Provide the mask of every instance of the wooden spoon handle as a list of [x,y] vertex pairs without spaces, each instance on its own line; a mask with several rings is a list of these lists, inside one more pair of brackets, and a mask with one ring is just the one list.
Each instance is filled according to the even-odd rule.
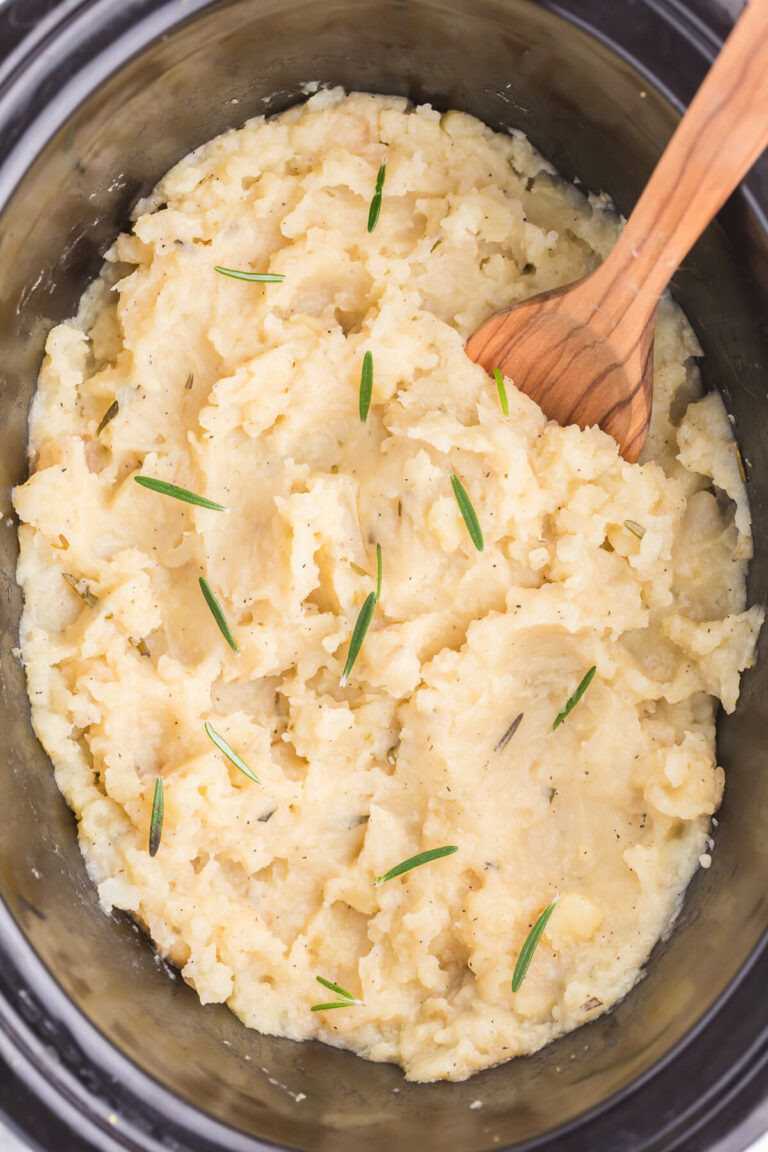
[[768,0],[751,0],[737,23],[668,145],[612,253],[592,278],[598,280],[600,310],[610,312],[610,326],[637,332],[653,315],[658,299],[680,262],[768,143]]

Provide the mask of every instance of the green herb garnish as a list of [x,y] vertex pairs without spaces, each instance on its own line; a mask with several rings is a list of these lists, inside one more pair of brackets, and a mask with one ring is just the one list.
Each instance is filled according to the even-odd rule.
[[458,851],[458,846],[451,845],[425,851],[405,860],[374,880],[374,886],[378,886],[417,867],[436,859],[450,855]]
[[262,273],[232,269],[219,266],[214,266],[214,270],[223,275],[233,278],[250,282],[280,283],[286,277],[282,274]]
[[364,639],[372,619],[376,603],[376,592],[370,592],[361,609],[353,630],[346,662],[340,682],[341,687],[346,686],[349,674],[359,654]]
[[100,421],[96,429],[96,435],[98,436],[109,423],[118,414],[119,408],[118,400],[114,400],[107,409]]
[[520,952],[515,967],[512,980],[512,991],[516,993],[522,984],[531,962],[534,953],[549,920],[559,899],[558,895],[539,917],[530,931]]
[[380,215],[382,203],[382,194],[386,171],[386,159],[380,166],[377,175],[374,195],[371,201],[369,212],[367,229],[369,233],[372,233],[376,226]]
[[160,846],[164,816],[164,790],[163,779],[160,775],[156,780],[155,785],[149,835],[149,857],[154,857],[157,853]]
[[641,525],[631,520],[625,520],[624,523],[625,528],[639,539],[643,538],[645,534],[645,528]]
[[501,407],[504,417],[509,418],[509,413],[508,400],[503,377],[498,367],[494,369],[494,374]]
[[261,781],[242,759],[232,748],[226,740],[206,720],[205,725],[205,730],[207,734],[216,746],[231,763],[242,773],[258,785],[262,786]]
[[585,693],[596,673],[596,666],[592,666],[585,675],[563,709],[557,716],[552,726],[552,732],[563,722]]
[[475,510],[462,484],[454,472],[451,476],[452,488],[461,514],[473,543],[477,550],[482,552],[484,548],[484,539]]
[[339,998],[337,1001],[318,1004],[311,1007],[311,1011],[315,1012],[344,1007],[355,1006],[360,1006],[364,1003],[355,997],[349,992],[338,985],[327,980],[321,977],[316,977],[317,982],[326,988],[336,993]]
[[743,484],[747,484],[747,475],[743,457],[738,444],[736,441],[732,441],[732,447],[735,453],[738,471],[740,479]]
[[135,482],[145,488],[187,503],[207,509],[228,512],[226,507],[179,486],[156,478],[142,475],[134,477]]
[[226,641],[232,650],[237,653],[240,652],[230,629],[227,623],[222,609],[220,604],[212,590],[210,585],[205,578],[199,577],[199,584],[207,604],[220,630]]
[[62,573],[62,577],[67,584],[84,602],[88,607],[93,607],[98,603],[98,599],[91,591],[87,583],[84,579],[80,579],[69,573]]
[[523,719],[523,713],[520,713],[513,721],[494,747],[494,751],[499,751],[504,749],[513,737]]
[[[377,561],[377,582],[376,591],[369,594],[363,604],[354,627],[344,670],[340,682],[340,686],[346,686],[349,674],[356,660],[366,634],[371,622],[376,604],[380,599],[382,587],[382,551],[379,543],[376,547]],[[354,563],[352,567],[363,574],[368,575]]]
[[370,407],[372,394],[373,378],[373,358],[372,353],[369,349],[364,355],[362,367],[359,394],[359,413],[361,422],[365,423]]

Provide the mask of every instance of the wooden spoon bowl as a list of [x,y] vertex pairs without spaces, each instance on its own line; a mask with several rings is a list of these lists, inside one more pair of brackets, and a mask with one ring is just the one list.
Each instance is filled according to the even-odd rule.
[[676,267],[768,143],[768,0],[751,0],[727,41],[665,151],[613,251],[595,272],[574,284],[538,295],[490,318],[467,342],[466,354],[492,374],[496,368],[539,403],[546,415],[562,424],[598,425],[615,438],[626,460],[637,461],[647,436],[652,407],[653,338],[658,301]]
[[596,424],[616,439],[626,460],[636,461],[646,438],[651,416],[653,385],[653,344],[655,313],[637,335],[618,330],[612,313],[607,312],[606,290],[593,275],[573,284],[537,295],[491,318],[467,341],[467,355],[491,373],[497,366],[517,387],[536,401],[549,418],[563,425],[576,424],[583,428]]

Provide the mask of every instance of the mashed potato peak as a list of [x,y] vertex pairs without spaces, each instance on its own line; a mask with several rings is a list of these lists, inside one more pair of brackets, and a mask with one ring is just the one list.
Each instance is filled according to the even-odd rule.
[[[620,224],[605,202],[564,185],[522,136],[494,134],[469,116],[336,91],[219,137],[176,165],[109,253],[105,275],[85,297],[78,320],[52,330],[31,419],[32,477],[17,491],[25,603],[21,638],[35,725],[79,824],[81,846],[104,907],[128,908],[206,1002],[225,1001],[249,1027],[298,1039],[317,1037],[375,1060],[400,1062],[412,1080],[456,1079],[539,1046],[607,1009],[633,986],[704,852],[724,781],[715,756],[714,706],[735,707],[741,670],[751,662],[760,611],[745,609],[744,570],[750,551],[750,519],[727,419],[717,395],[700,396],[696,341],[680,310],[665,300],[657,329],[653,431],[641,465],[627,465],[604,433],[555,426],[508,380],[509,419],[503,418],[494,382],[463,353],[465,337],[497,308],[587,273],[611,248]],[[376,582],[376,545],[382,549],[383,591],[346,688],[339,685],[355,620]],[[532,924],[556,893],[561,896],[518,993],[510,985],[517,957]],[[227,506],[229,514],[194,507],[136,485],[137,474],[172,482]],[[414,853],[454,843],[459,851],[376,887],[372,880]],[[451,489],[455,473],[476,510],[486,547],[475,549]],[[338,983],[364,1003],[323,1013],[309,1010],[326,996],[316,976]],[[166,815],[157,856],[147,853],[153,790],[162,774]],[[199,577],[209,580],[239,648],[231,651],[200,594]],[[205,733],[207,720],[260,778],[260,788],[225,758]],[[370,415],[361,423],[357,398],[365,351],[375,364]],[[284,275],[282,283],[248,284],[216,273],[215,265]],[[598,671],[583,699],[554,732],[553,721],[590,666]],[[377,170],[387,160],[382,212],[373,233],[366,229]]]

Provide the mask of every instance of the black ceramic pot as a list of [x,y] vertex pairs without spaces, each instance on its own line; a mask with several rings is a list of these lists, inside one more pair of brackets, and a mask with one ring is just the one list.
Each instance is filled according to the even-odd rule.
[[[696,876],[675,931],[653,952],[646,980],[611,1014],[540,1052],[456,1085],[409,1086],[392,1066],[370,1064],[315,1043],[300,1045],[247,1032],[224,1007],[203,1007],[125,918],[102,915],[77,850],[74,822],[54,785],[49,763],[31,732],[22,672],[13,654],[21,599],[14,580],[16,545],[8,489],[24,477],[26,416],[47,330],[69,314],[135,202],[177,159],[213,135],[256,114],[277,112],[300,98],[302,81],[321,80],[471,111],[494,127],[521,127],[566,176],[608,191],[627,213],[728,28],[727,13],[711,0],[345,0],[6,0],[0,4],[0,390],[2,701],[0,841],[0,1107],[34,1147],[48,1152],[248,1152],[268,1148],[339,1152],[484,1152],[495,1149],[624,1152],[741,1151],[768,1123],[764,1106],[768,1077],[768,973],[766,867],[768,860],[768,652],[744,681],[738,712],[720,725],[720,754],[728,780],[712,868]],[[749,472],[756,545],[750,597],[766,598],[768,515],[768,172],[764,161],[684,264],[673,285],[706,350],[706,382],[720,389],[734,418]]]

